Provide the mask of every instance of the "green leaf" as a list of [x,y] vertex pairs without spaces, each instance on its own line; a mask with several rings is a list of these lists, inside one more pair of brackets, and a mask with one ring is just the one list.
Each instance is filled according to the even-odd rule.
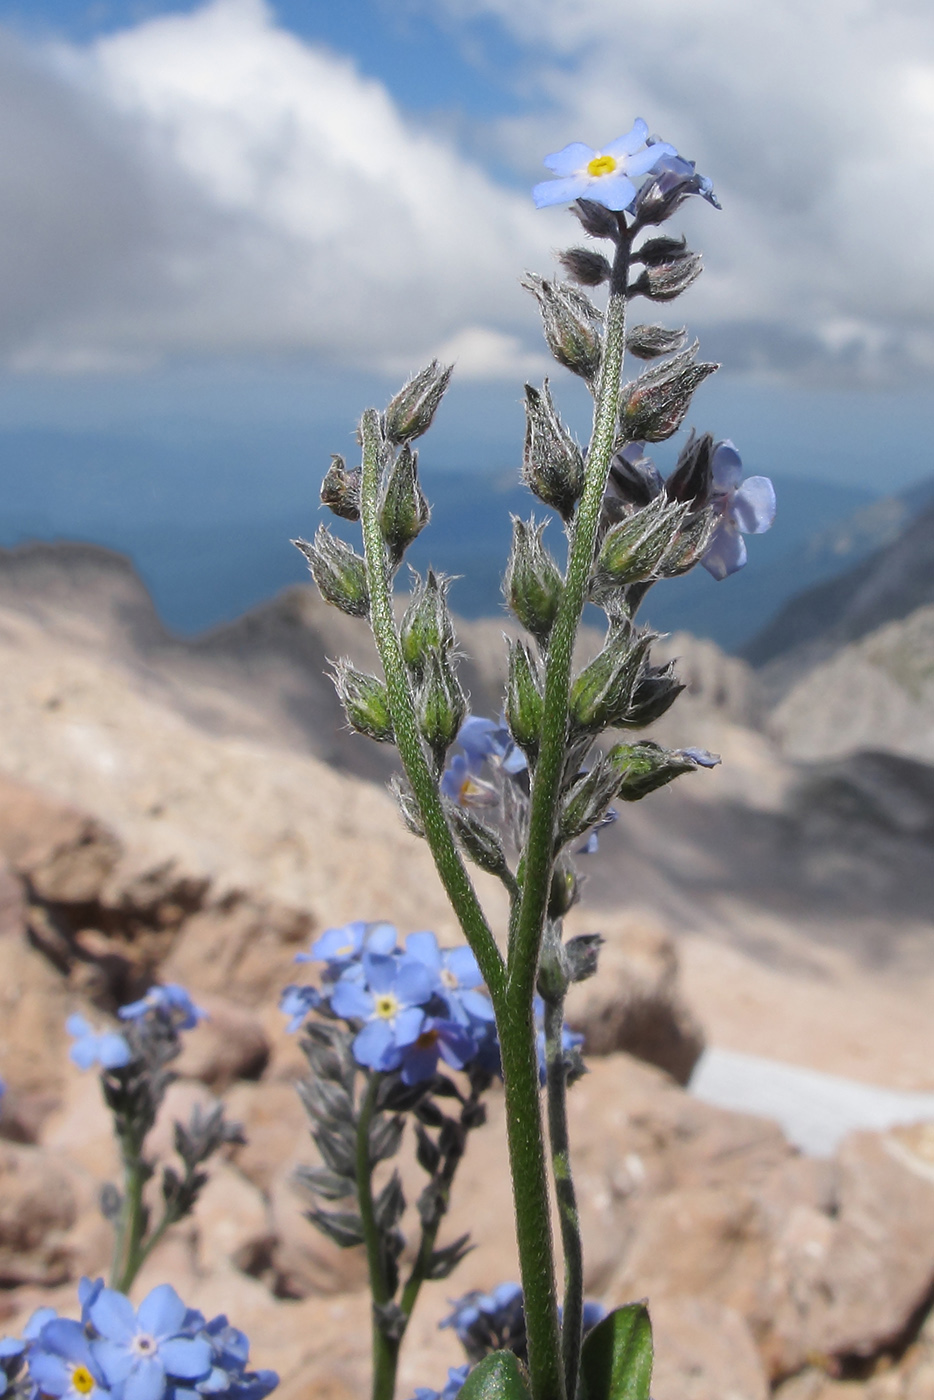
[[459,1394],[458,1400],[529,1400],[529,1392],[522,1368],[516,1356],[511,1351],[496,1351],[487,1356],[471,1370]]
[[648,1311],[642,1303],[624,1306],[612,1312],[591,1331],[584,1342],[581,1359],[581,1400],[649,1400],[653,1355],[652,1333]]

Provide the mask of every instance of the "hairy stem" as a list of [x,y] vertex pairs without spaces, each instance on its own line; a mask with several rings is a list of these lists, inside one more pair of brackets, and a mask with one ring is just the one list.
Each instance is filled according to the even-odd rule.
[[141,1158],[142,1147],[131,1128],[119,1138],[124,1174],[124,1189],[119,1222],[116,1235],[110,1286],[124,1293],[128,1293],[143,1261],[141,1248],[146,1226],[146,1216],[143,1201],[143,1191],[150,1174]]
[[400,1340],[390,1338],[382,1326],[376,1308],[390,1303],[392,1296],[385,1273],[380,1234],[376,1220],[372,1188],[372,1167],[370,1157],[370,1126],[374,1115],[380,1075],[371,1071],[361,1105],[357,1129],[356,1152],[356,1178],[358,1206],[362,1222],[367,1259],[370,1291],[374,1308],[372,1328],[373,1379],[372,1386],[372,1400],[391,1400],[394,1395]]
[[567,1400],[575,1400],[578,1385],[583,1319],[583,1256],[576,1197],[570,1165],[570,1146],[567,1115],[567,1079],[562,1042],[563,1024],[563,999],[557,1003],[546,1001],[544,1019],[549,1139],[564,1258],[564,1297],[562,1327],[562,1344]]
[[361,516],[370,601],[370,621],[384,672],[398,751],[421,814],[425,833],[439,876],[495,1004],[504,989],[505,966],[447,822],[433,774],[420,737],[408,674],[402,654],[392,608],[391,592],[378,516],[381,436],[377,411],[367,409],[362,418],[363,460],[361,491]]

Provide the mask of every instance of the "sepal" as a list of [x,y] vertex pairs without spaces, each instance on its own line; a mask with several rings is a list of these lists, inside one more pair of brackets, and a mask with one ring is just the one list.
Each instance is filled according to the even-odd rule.
[[641,295],[652,301],[663,302],[674,300],[697,280],[703,270],[702,254],[690,253],[669,262],[648,266],[631,285],[628,293],[630,297]]
[[611,265],[605,256],[593,250],[579,247],[567,250],[558,255],[558,259],[568,276],[573,282],[586,286],[598,286],[610,280],[612,270]]
[[429,569],[424,580],[415,573],[413,592],[400,626],[400,642],[405,662],[415,676],[421,678],[428,657],[434,653],[448,654],[455,643],[454,629],[446,598],[450,579]]
[[628,721],[634,694],[637,690],[643,662],[654,636],[651,632],[637,632],[626,624],[611,626],[603,649],[575,679],[570,691],[570,721],[573,729],[593,733]]
[[442,765],[448,749],[455,739],[467,712],[466,696],[447,655],[441,651],[429,653],[425,660],[422,679],[416,693],[416,711],[420,732],[434,754],[438,763]]
[[396,445],[400,445],[424,434],[430,427],[434,416],[449,382],[453,366],[442,366],[438,360],[433,360],[430,364],[417,373],[390,402],[385,412],[385,431],[387,439]]
[[529,648],[520,640],[507,640],[508,653],[508,674],[505,698],[505,717],[513,739],[531,761],[537,754],[540,742],[544,713],[544,700],[537,664]]
[[525,1370],[512,1351],[497,1351],[489,1354],[472,1369],[458,1395],[458,1400],[531,1400]]
[[567,958],[569,978],[571,982],[580,982],[588,979],[596,973],[598,965],[599,951],[605,941],[603,935],[596,933],[575,936],[565,944],[565,953]]
[[687,328],[672,330],[660,326],[643,324],[635,326],[626,335],[626,350],[636,358],[647,360],[677,352],[683,347],[687,337]]
[[619,772],[600,755],[588,771],[577,775],[564,797],[560,811],[556,849],[560,849],[595,826],[605,815],[616,794],[620,781]]
[[664,441],[676,432],[689,409],[693,393],[699,384],[719,367],[716,363],[695,362],[699,344],[695,341],[688,349],[669,359],[644,371],[636,380],[626,385],[621,394],[620,429],[628,441]]
[[660,577],[662,565],[684,522],[688,507],[678,502],[670,502],[665,494],[660,494],[648,504],[612,526],[606,533],[595,564],[593,586],[595,601],[607,590]]
[[602,351],[602,315],[588,297],[567,283],[547,280],[533,273],[527,273],[520,284],[536,296],[541,310],[545,338],[551,352],[558,362],[591,383],[599,372]]
[[674,661],[660,667],[646,666],[640,675],[633,691],[631,702],[625,716],[615,721],[623,727],[643,728],[653,723],[665,714],[685,687],[674,674]]
[[526,429],[522,473],[523,480],[539,499],[559,512],[565,522],[570,520],[584,487],[585,472],[583,452],[564,427],[554,406],[547,378],[540,392],[527,383],[525,387]]
[[508,867],[504,847],[497,833],[467,810],[453,803],[445,802],[445,811],[457,837],[458,842],[465,853],[478,867],[494,875],[501,876],[507,873]]
[[585,233],[594,237],[611,239],[615,241],[619,241],[620,231],[619,215],[609,210],[603,204],[581,197],[571,205],[570,212],[578,218]]
[[669,783],[682,774],[695,771],[700,767],[715,766],[717,756],[702,754],[703,763],[688,750],[668,750],[650,740],[633,744],[617,744],[607,754],[606,761],[621,777],[616,797],[625,801],[636,801]]
[[394,742],[394,733],[387,691],[384,683],[376,677],[356,670],[344,659],[337,663],[332,679],[350,724],[352,728],[378,742]]
[[365,561],[349,546],[332,534],[324,525],[318,527],[313,543],[298,539],[292,542],[305,555],[312,576],[323,598],[350,616],[366,617],[369,609],[369,597]]

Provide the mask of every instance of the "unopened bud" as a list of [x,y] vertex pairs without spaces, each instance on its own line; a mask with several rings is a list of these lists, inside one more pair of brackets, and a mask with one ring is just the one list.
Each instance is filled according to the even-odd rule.
[[585,295],[568,284],[544,279],[536,274],[526,274],[520,284],[536,296],[541,310],[545,338],[551,352],[558,362],[590,382],[598,375],[602,351],[602,317],[599,311]]
[[576,982],[587,980],[597,972],[599,951],[605,940],[600,933],[577,935],[565,944],[570,980]]
[[312,577],[325,600],[351,616],[366,617],[369,607],[369,597],[365,561],[351,548],[322,525],[318,529],[312,543],[300,539],[292,541],[306,557]]
[[423,581],[416,573],[412,597],[402,619],[400,630],[400,641],[405,662],[416,677],[421,677],[427,656],[437,652],[448,653],[454,644],[455,636],[451,616],[447,606],[446,597],[450,579],[429,569]]
[[430,427],[435,413],[449,382],[453,366],[443,366],[434,359],[429,365],[417,373],[390,402],[386,410],[385,419],[386,435],[389,441],[398,445],[423,435]]
[[653,723],[665,714],[685,687],[674,674],[674,661],[662,667],[646,667],[639,677],[632,694],[631,702],[626,713],[615,722],[621,726],[631,728],[643,728]]
[[665,556],[660,572],[662,577],[671,578],[680,576],[688,572],[703,559],[708,550],[721,518],[715,509],[705,509],[687,517]]
[[547,912],[549,920],[557,920],[565,916],[578,900],[580,896],[580,880],[570,859],[565,856],[560,856],[554,866],[551,879]]
[[652,502],[611,527],[607,532],[598,555],[594,572],[594,585],[598,594],[608,588],[615,588],[659,577],[661,565],[687,513],[687,507],[678,502],[670,503],[664,494],[660,494]]
[[657,236],[645,241],[633,253],[633,262],[640,262],[646,266],[655,266],[665,263],[676,261],[680,258],[693,256],[687,248],[685,237],[675,238],[668,236]]
[[634,381],[624,387],[621,397],[620,428],[628,440],[659,442],[667,439],[677,430],[689,409],[693,392],[702,381],[720,366],[713,363],[695,363],[698,343],[694,342],[686,351],[646,370]]
[[419,484],[417,472],[417,454],[405,443],[389,469],[379,511],[380,528],[394,564],[398,564],[408,547],[426,525],[430,517],[430,509]]
[[356,670],[347,661],[339,661],[332,679],[350,724],[352,728],[378,742],[394,742],[394,733],[387,692],[384,683],[376,677]]
[[513,739],[530,759],[534,760],[539,748],[544,711],[544,703],[537,665],[528,647],[521,640],[513,641],[507,640],[509,660],[505,700],[505,716]]
[[546,378],[541,392],[526,384],[526,432],[522,472],[523,480],[540,500],[558,511],[566,522],[570,520],[584,487],[585,470],[582,450],[565,428],[554,406]]
[[556,848],[559,849],[591,829],[601,821],[615,796],[619,783],[619,774],[600,755],[588,771],[580,774],[575,778],[563,800],[559,820]]
[[634,280],[629,289],[629,297],[641,295],[653,301],[664,302],[673,300],[692,285],[699,277],[704,268],[701,254],[690,254],[674,261],[646,267],[638,278]]
[[513,544],[506,571],[503,588],[506,601],[520,622],[542,645],[546,644],[559,606],[563,590],[563,581],[559,568],[541,542],[544,525],[536,526],[534,520],[527,522],[513,516]]
[[360,492],[361,474],[359,469],[348,469],[342,456],[334,453],[331,460],[331,465],[322,482],[320,496],[322,503],[328,506],[334,514],[351,521],[357,521],[360,517]]
[[640,188],[635,204],[635,227],[660,224],[669,218],[691,194],[699,194],[716,208],[721,208],[714,194],[710,178],[697,174],[695,163],[678,156],[661,161],[662,168]]
[[486,872],[499,876],[509,870],[503,845],[497,833],[469,811],[453,803],[445,802],[445,811],[455,831],[459,844],[470,860]]
[[454,741],[467,712],[467,704],[464,692],[446,655],[440,652],[433,652],[426,657],[422,680],[416,695],[416,707],[419,726],[422,735],[441,766],[448,749]]
[[565,949],[553,922],[549,921],[546,925],[542,942],[537,977],[537,991],[546,1003],[557,1005],[563,1002],[569,986],[570,980]]
[[571,205],[570,212],[577,217],[586,233],[594,237],[618,240],[620,235],[620,216],[596,201],[580,198]]
[[610,263],[601,253],[585,248],[572,248],[559,254],[558,259],[567,274],[572,281],[585,286],[598,286],[608,281],[612,272]]
[[626,721],[643,661],[653,637],[650,632],[638,632],[624,625],[611,627],[604,647],[572,683],[570,695],[570,717],[572,725],[578,729],[594,733]]
[[640,743],[615,745],[607,755],[607,762],[613,766],[622,777],[617,796],[624,801],[636,801],[672,781],[683,773],[696,771],[699,766],[710,767],[719,762],[716,756],[702,751],[668,750],[651,741],[645,741]]
[[671,330],[658,325],[636,325],[626,335],[626,350],[637,358],[647,360],[663,355],[673,354],[681,349],[687,337],[686,328]]

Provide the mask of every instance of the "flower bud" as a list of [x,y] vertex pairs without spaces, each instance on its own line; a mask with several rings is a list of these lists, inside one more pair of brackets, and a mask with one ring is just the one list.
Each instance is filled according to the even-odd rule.
[[598,286],[608,281],[612,272],[611,264],[601,253],[585,248],[573,248],[558,254],[558,259],[571,281],[586,286]]
[[651,741],[644,741],[640,743],[615,745],[607,755],[607,761],[621,776],[622,780],[616,795],[624,801],[636,801],[670,782],[683,773],[696,771],[699,766],[711,767],[720,760],[704,751],[668,750]]
[[633,690],[631,701],[626,714],[614,722],[621,726],[631,728],[643,728],[651,724],[664,715],[685,687],[674,675],[674,661],[660,667],[646,667],[639,677]]
[[673,300],[693,284],[699,277],[703,269],[703,260],[701,254],[691,254],[673,261],[645,268],[638,278],[634,280],[629,289],[630,297],[641,295],[653,301],[664,302]]
[[606,533],[596,561],[594,576],[595,599],[608,588],[615,588],[659,577],[661,565],[687,513],[687,507],[679,502],[670,503],[664,494],[660,494],[649,504],[611,527]]
[[614,501],[625,507],[641,508],[646,506],[662,492],[664,482],[653,461],[644,452],[642,442],[631,442],[613,456],[610,463],[604,504]]
[[332,678],[351,727],[355,730],[379,742],[394,742],[394,733],[387,692],[385,684],[376,677],[356,670],[346,661],[342,660],[337,663],[335,672]]
[[570,859],[562,855],[555,863],[551,879],[547,912],[549,919],[556,920],[564,917],[580,898],[580,880]]
[[292,541],[306,557],[313,579],[325,600],[351,616],[364,617],[368,615],[369,599],[365,560],[323,525],[318,527],[313,544],[300,539]]
[[634,381],[625,386],[621,394],[620,427],[627,440],[659,442],[668,438],[678,429],[688,410],[694,390],[710,374],[720,367],[715,363],[695,363],[698,345],[696,341],[686,351],[646,370]]
[[570,982],[565,948],[553,923],[549,921],[546,925],[542,942],[537,977],[537,991],[544,1001],[553,1005],[557,1005],[564,1001]]
[[421,678],[427,656],[434,652],[448,653],[455,643],[455,633],[446,600],[450,579],[429,569],[424,580],[415,574],[415,584],[410,602],[403,616],[400,628],[400,641],[404,660],[415,676]]
[[527,422],[522,472],[524,482],[540,500],[558,511],[566,522],[570,520],[584,487],[585,468],[582,450],[562,424],[551,397],[547,378],[540,393],[530,385],[525,385]]
[[655,266],[666,263],[676,261],[680,258],[693,256],[687,251],[686,238],[674,238],[667,236],[659,236],[646,240],[633,254],[633,262],[640,262],[646,266]]
[[599,755],[589,771],[578,774],[563,799],[559,818],[556,848],[559,849],[591,829],[601,821],[615,796],[619,785],[619,773]]
[[626,722],[640,670],[653,636],[650,632],[637,632],[628,625],[612,626],[602,650],[577,677],[572,684],[570,695],[570,719],[573,726],[580,730],[596,733],[610,726]]
[[678,457],[675,468],[666,481],[664,491],[669,500],[688,503],[695,511],[707,506],[711,494],[713,482],[712,466],[713,436],[709,433],[699,437],[692,431],[688,440]]
[[579,935],[569,940],[565,946],[570,982],[578,982],[588,979],[597,972],[599,951],[605,940],[600,933]]
[[334,454],[331,460],[331,465],[322,482],[320,493],[321,502],[328,506],[335,515],[351,521],[357,521],[360,517],[360,492],[361,474],[359,469],[348,470],[342,456]]
[[662,158],[655,174],[640,188],[635,203],[635,228],[660,224],[669,218],[691,194],[699,194],[717,209],[721,207],[713,192],[712,183],[708,177],[697,174],[695,163],[678,156]]
[[486,872],[499,876],[509,870],[503,846],[498,834],[468,810],[453,803],[445,803],[445,811],[455,831],[459,844],[469,859]]
[[571,211],[579,220],[585,233],[595,237],[618,240],[620,235],[620,216],[596,201],[580,198],[571,205]]
[[527,522],[513,516],[513,543],[503,584],[504,595],[509,606],[522,625],[544,646],[556,616],[563,589],[563,579],[557,564],[541,543],[544,525],[536,526],[534,520]]
[[667,578],[678,577],[690,571],[706,555],[721,518],[715,510],[708,508],[688,516],[672,542],[660,569],[660,576]]
[[416,695],[416,707],[419,726],[422,735],[435,755],[439,765],[443,765],[444,756],[456,737],[467,711],[466,697],[447,656],[441,652],[428,653],[425,660],[422,680]]
[[642,359],[651,359],[661,355],[673,354],[681,349],[687,337],[687,329],[672,330],[653,325],[637,325],[628,332],[626,339],[626,350],[635,357]]
[[532,759],[538,754],[544,711],[544,703],[537,665],[528,647],[521,641],[506,640],[509,651],[509,661],[505,700],[505,717],[515,743]]
[[430,517],[430,509],[419,484],[417,472],[417,454],[405,443],[389,470],[379,510],[380,529],[388,548],[393,564],[398,564],[408,547],[426,525]]
[[545,338],[551,352],[558,362],[590,382],[598,375],[602,352],[602,314],[585,295],[566,283],[548,281],[531,272],[522,279],[521,285],[534,294],[538,300],[542,316]]
[[453,366],[443,366],[434,359],[429,365],[417,373],[390,402],[385,412],[385,429],[388,440],[398,445],[423,435],[430,427],[435,413],[449,382]]

